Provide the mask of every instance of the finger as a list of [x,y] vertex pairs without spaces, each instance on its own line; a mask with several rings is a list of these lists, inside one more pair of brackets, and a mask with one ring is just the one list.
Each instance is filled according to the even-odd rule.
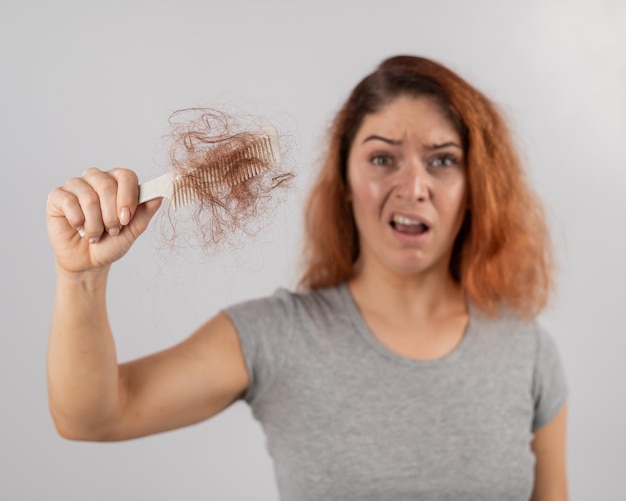
[[82,234],[92,243],[98,242],[105,229],[102,213],[100,206],[100,198],[91,183],[87,182],[85,176],[82,178],[75,178],[70,180],[64,185],[64,189],[74,195],[78,201],[84,218],[82,226],[83,230]]
[[136,239],[146,230],[150,222],[150,221],[161,205],[163,200],[161,197],[156,199],[150,200],[138,206],[134,215],[128,227],[131,235]]
[[135,213],[138,199],[138,176],[131,170],[118,168],[110,170],[110,174],[117,180],[117,208],[118,212],[117,216],[121,226],[127,226]]
[[110,234],[114,236],[118,234],[121,227],[120,221],[118,215],[117,196],[118,186],[117,180],[109,173],[101,171],[97,169],[90,169],[84,173],[83,177],[97,195],[101,220],[105,230]]
[[58,187],[51,191],[48,197],[46,206],[49,217],[56,218],[63,218],[74,229],[80,232],[84,232],[83,227],[85,219],[83,212],[76,195],[63,187]]

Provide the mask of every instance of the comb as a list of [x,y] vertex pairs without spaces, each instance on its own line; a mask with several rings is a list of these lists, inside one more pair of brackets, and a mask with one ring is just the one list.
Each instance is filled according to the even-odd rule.
[[280,161],[280,153],[277,129],[273,127],[268,127],[253,133],[244,141],[234,140],[221,145],[206,153],[206,160],[198,159],[197,164],[184,174],[173,174],[167,173],[139,185],[139,204],[155,198],[165,197],[169,199],[175,210],[197,200],[200,192],[224,190],[246,181],[277,165]]

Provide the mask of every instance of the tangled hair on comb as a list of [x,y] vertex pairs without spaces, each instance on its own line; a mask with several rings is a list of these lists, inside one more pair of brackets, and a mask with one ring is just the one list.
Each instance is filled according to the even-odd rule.
[[[194,227],[192,234],[182,234],[189,244],[189,236],[195,236],[204,249],[214,250],[225,245],[233,246],[242,235],[248,236],[260,231],[271,219],[269,215],[275,207],[277,189],[288,187],[295,174],[279,165],[273,165],[272,158],[260,149],[250,146],[259,142],[258,126],[253,118],[247,118],[245,127],[232,115],[210,108],[188,108],[176,111],[170,115],[169,122],[171,128],[170,139],[169,164],[174,176],[190,187],[195,199],[189,206],[174,212],[171,205],[166,213],[169,221],[169,240],[172,244],[181,235],[176,231],[185,219],[191,221]],[[206,183],[207,177],[216,178],[216,182]],[[240,154],[247,146],[246,155]],[[179,217],[182,213],[192,217]]]

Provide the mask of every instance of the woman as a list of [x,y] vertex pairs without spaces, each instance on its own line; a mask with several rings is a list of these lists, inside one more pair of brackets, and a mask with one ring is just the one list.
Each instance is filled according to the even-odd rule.
[[264,427],[283,499],[349,499],[562,500],[567,498],[565,458],[566,387],[553,341],[532,319],[545,304],[551,284],[550,253],[539,205],[528,188],[502,120],[486,98],[451,71],[428,59],[400,55],[385,61],[356,87],[333,123],[328,152],[307,206],[305,268],[300,292],[278,291],[273,296],[226,308],[176,347],[118,366],[105,305],[106,280],[110,264],[125,254],[159,207],[159,201],[137,206],[137,175],[125,169],[103,172],[92,169],[49,194],[48,228],[57,263],[57,292],[49,349],[50,406],[59,434],[78,440],[124,440],[185,426],[210,417],[243,397]]

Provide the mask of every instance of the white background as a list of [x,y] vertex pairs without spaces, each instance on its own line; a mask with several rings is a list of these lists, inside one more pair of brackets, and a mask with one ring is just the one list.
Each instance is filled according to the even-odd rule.
[[48,412],[45,380],[47,336],[54,289],[53,259],[47,242],[44,213],[47,192],[89,167],[131,166],[143,180],[163,172],[169,113],[187,106],[234,106],[275,123],[287,136],[297,180],[265,230],[238,250],[211,256],[197,249],[167,248],[156,224],[111,274],[109,304],[121,361],[136,357],[175,343],[224,305],[293,285],[297,275],[302,202],[317,164],[325,128],[350,89],[384,57],[400,53],[421,54],[443,62],[467,78],[499,104],[509,120],[534,185],[545,201],[559,258],[558,293],[542,319],[559,344],[570,384],[569,464],[571,500],[625,500],[624,474],[626,445],[624,283],[624,232],[626,172],[626,1],[614,0],[339,1],[118,1],[42,1],[2,0],[0,7],[0,161],[2,165],[1,215],[3,272],[0,283],[3,326],[0,341],[0,498],[8,500],[213,499],[275,500],[276,489],[261,430],[244,404],[237,404],[209,422],[162,435],[118,444],[73,443],[57,437]]

